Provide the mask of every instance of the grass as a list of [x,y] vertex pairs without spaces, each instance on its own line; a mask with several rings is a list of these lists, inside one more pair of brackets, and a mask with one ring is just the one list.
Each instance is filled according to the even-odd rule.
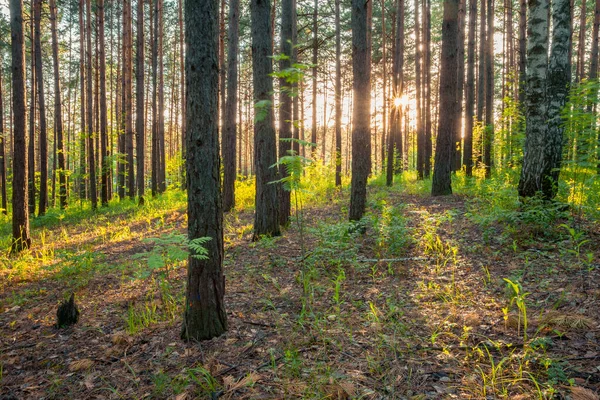
[[[412,172],[396,176],[394,186],[387,188],[382,175],[370,179],[368,210],[359,228],[347,221],[348,182],[341,188],[334,187],[332,167],[316,164],[308,168],[305,177],[311,189],[305,194],[306,256],[301,256],[298,228],[294,221],[281,237],[251,242],[254,179],[239,180],[236,190],[237,209],[225,216],[225,266],[229,334],[204,344],[183,344],[178,337],[185,291],[187,250],[184,246],[186,195],[177,189],[147,200],[143,208],[128,199],[93,212],[84,204],[74,204],[66,210],[51,209],[47,216],[32,220],[33,248],[16,258],[0,255],[0,350],[0,390],[19,390],[13,365],[22,363],[34,371],[24,354],[52,361],[52,373],[39,383],[40,396],[87,398],[95,390],[116,398],[167,398],[186,394],[190,398],[370,398],[549,398],[575,384],[572,371],[594,367],[591,362],[575,365],[567,360],[574,355],[555,338],[560,335],[586,343],[585,332],[598,323],[597,308],[564,311],[565,304],[584,304],[582,286],[593,305],[600,278],[595,263],[598,245],[591,205],[566,210],[538,202],[520,203],[514,187],[517,178],[512,171],[495,174],[491,181],[457,174],[454,179],[455,197],[436,199],[429,198],[430,180],[418,181]],[[69,291],[75,291],[83,313],[80,324],[58,337],[52,327],[54,306]],[[68,372],[69,362],[88,359],[93,365],[88,372]],[[0,227],[0,245],[8,251],[10,230],[7,218]],[[35,344],[34,348],[14,349],[15,343]]]

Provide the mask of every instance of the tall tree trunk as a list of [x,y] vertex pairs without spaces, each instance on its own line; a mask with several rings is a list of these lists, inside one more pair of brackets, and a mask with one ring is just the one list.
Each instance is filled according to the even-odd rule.
[[[281,77],[279,81],[280,98],[279,105],[279,158],[289,156],[289,152],[292,148],[290,140],[292,137],[292,108],[291,85],[285,77]],[[293,34],[293,22],[295,9],[293,0],[282,0],[281,5],[281,33],[280,50],[281,54],[288,57],[283,57],[280,61],[280,71],[284,71],[290,68],[295,61],[293,58],[293,48],[292,44]],[[290,191],[280,185],[279,190],[279,221],[280,225],[285,226],[289,223],[289,218],[291,211]],[[286,169],[286,165],[281,165],[279,169],[280,178],[284,178],[288,175]]]
[[89,179],[89,188],[92,210],[97,208],[96,168],[95,165],[94,142],[93,111],[93,93],[92,86],[93,82],[92,65],[92,59],[91,20],[92,16],[91,11],[91,0],[86,0],[86,5],[87,15],[86,22],[87,44],[86,48],[87,84],[87,94],[86,98],[87,102],[87,137],[88,157]]
[[542,190],[544,163],[545,141],[547,134],[547,115],[548,103],[546,99],[546,84],[548,65],[548,48],[549,0],[529,0],[529,15],[527,27],[527,67],[526,96],[526,134],[523,163],[518,190],[521,197],[532,197]]
[[86,157],[86,115],[85,111],[86,105],[85,82],[86,81],[85,66],[85,30],[84,9],[85,5],[84,0],[79,0],[79,14],[80,36],[79,38],[80,50],[79,64],[80,74],[79,78],[80,82],[80,147],[79,170],[79,194],[81,200],[86,198],[86,164],[87,164]]
[[[121,111],[123,120],[122,124],[123,130],[121,145],[121,150],[125,156],[125,162],[122,166],[123,182],[126,186],[127,195],[132,199],[135,197],[134,155],[132,95],[132,15],[131,0],[123,0],[123,7],[122,15],[123,23],[123,36],[122,55],[123,61],[122,84],[122,109]],[[125,188],[123,188],[123,198],[125,195]]]
[[[381,156],[381,170],[383,171],[385,167],[384,160],[385,148],[385,144],[384,144],[388,128],[387,111],[388,98],[387,97],[387,82],[388,78],[387,73],[387,29],[385,16],[387,11],[385,4],[385,0],[380,1],[381,14],[382,36],[382,132],[381,149],[382,147]],[[374,151],[376,158],[378,153],[377,144],[377,136],[375,136],[375,149]],[[375,168],[378,169],[377,160],[375,163]]]
[[464,145],[463,163],[466,169],[466,176],[472,177],[473,159],[473,136],[474,114],[475,92],[475,37],[477,21],[477,0],[469,0],[469,20],[467,66],[466,91],[465,98],[465,122]]
[[225,18],[226,0],[221,0],[219,18],[219,106],[220,126],[225,126],[225,114],[226,90],[226,76],[225,53],[225,34],[226,36]]
[[56,0],[50,0],[49,4],[50,10],[50,15],[52,43],[54,82],[54,92],[55,97],[54,104],[54,122],[56,137],[56,148],[58,165],[59,199],[60,208],[64,210],[67,206],[67,185],[66,178],[65,151],[63,137],[63,131],[61,94],[58,44],[57,29],[57,13]]
[[145,135],[144,94],[144,4],[144,0],[138,0],[137,7],[136,58],[136,146],[137,186],[137,194],[139,197],[139,203],[143,205],[143,198],[145,187],[144,183],[145,169],[144,153],[145,145]]
[[[341,186],[342,146],[342,134],[341,130],[342,110],[342,91],[341,68],[341,37],[340,4],[341,0],[335,0],[335,28],[336,42],[335,46],[336,56],[336,69],[335,92],[335,186]],[[385,56],[384,58],[384,66],[385,64]]]
[[526,70],[527,44],[526,46],[527,12],[527,0],[520,0],[519,30],[519,97],[518,95],[520,107],[525,108],[526,94],[526,88],[525,88],[527,79]]
[[316,158],[317,153],[317,149],[316,145],[317,141],[317,74],[318,52],[318,0],[315,0],[314,3],[312,25],[312,76],[312,117],[311,138],[311,142],[315,145],[312,149],[312,159]]
[[182,108],[181,109],[181,133],[182,147],[181,151],[182,157],[182,188],[187,189],[185,170],[186,172],[186,166],[187,149],[186,142],[187,144],[186,135],[186,95],[185,90],[184,45],[183,11],[182,0],[178,0],[179,36],[180,34],[179,46],[180,60],[179,58],[180,68],[180,86],[181,94],[180,92]]
[[369,35],[367,17],[369,5],[363,0],[352,0],[352,15],[351,19],[352,33],[352,55],[354,99],[352,125],[352,162],[351,191],[349,217],[350,221],[358,221],[363,217],[366,205],[366,184],[371,168],[370,112],[371,76],[369,49]]
[[452,194],[451,182],[453,133],[455,129],[458,112],[457,100],[458,82],[456,75],[458,65],[457,54],[459,7],[459,0],[444,0],[443,9],[442,41],[441,56],[440,85],[440,102],[439,109],[445,111],[440,113],[432,184],[432,195],[435,196]]
[[[479,27],[480,32],[479,36],[478,63],[477,97],[476,115],[478,123],[484,122],[485,97],[486,81],[486,55],[487,33],[486,25],[487,23],[486,13],[487,9],[487,0],[481,0],[480,24]],[[478,160],[479,162],[483,161],[480,143],[477,143],[478,149]],[[481,143],[482,138],[479,138]]]
[[590,63],[589,80],[595,80],[598,76],[598,68],[599,46],[600,17],[600,0],[596,0],[594,18],[592,37],[591,52]]
[[39,110],[40,134],[39,148],[40,154],[40,193],[38,211],[39,216],[45,215],[48,204],[48,153],[47,132],[45,106],[45,97],[42,62],[41,39],[41,9],[42,5],[41,0],[34,0],[34,24],[35,58],[36,80],[38,96]]
[[[222,153],[224,166],[223,197],[223,210],[227,212],[233,209],[235,205],[236,158],[237,123],[236,122],[236,108],[238,100],[238,66],[237,59],[239,51],[239,0],[230,0],[229,9],[227,76],[227,95],[224,114],[223,149]],[[239,124],[243,123],[240,117]]]
[[100,105],[100,141],[101,183],[101,202],[102,206],[107,206],[109,201],[110,177],[110,153],[108,149],[107,118],[106,76],[105,36],[105,13],[104,0],[98,0],[97,4],[98,10],[99,51],[99,75]]
[[36,109],[37,87],[36,79],[35,56],[34,44],[35,40],[35,34],[33,21],[30,20],[31,53],[31,94],[29,119],[30,117],[29,132],[28,157],[28,170],[29,213],[35,217],[36,205],[35,159],[35,147]]
[[417,145],[417,171],[418,179],[423,179],[425,175],[425,138],[422,125],[422,109],[421,105],[422,99],[422,87],[421,80],[422,76],[421,69],[421,32],[419,12],[419,0],[414,0],[415,36],[415,74],[416,96],[415,106]]
[[433,158],[432,133],[432,101],[431,78],[431,61],[432,57],[431,52],[431,0],[425,0],[423,4],[426,4],[426,11],[424,14],[424,35],[423,39],[424,43],[424,84],[424,115],[425,113],[424,123],[425,164],[424,171],[426,178],[430,177],[431,171],[431,162]]
[[11,65],[12,79],[12,97],[13,119],[12,123],[13,129],[13,175],[12,190],[12,237],[11,253],[18,253],[31,246],[31,240],[29,230],[28,195],[27,189],[28,175],[26,148],[25,67],[23,22],[23,7],[22,0],[10,0],[11,51],[12,57]]
[[576,82],[580,82],[585,75],[585,50],[586,19],[587,11],[586,0],[581,0],[580,17],[579,29],[578,44],[577,61],[576,74]]
[[190,240],[206,237],[211,239],[204,245],[208,252],[206,259],[201,259],[192,253],[188,260],[187,286],[184,319],[181,336],[185,340],[204,340],[219,336],[227,330],[227,319],[224,303],[225,281],[223,273],[223,215],[220,188],[220,170],[217,107],[218,101],[218,61],[217,57],[218,19],[218,0],[185,0],[186,46],[187,50],[186,65],[186,85],[189,100],[187,104],[188,150],[187,174],[189,178],[188,197],[188,236]]
[[256,118],[254,125],[254,150],[256,181],[256,186],[254,232],[253,240],[257,240],[264,235],[278,236],[280,233],[277,185],[269,184],[277,179],[277,170],[270,167],[276,163],[277,154],[276,135],[274,124],[273,101],[273,82],[271,76],[273,71],[272,62],[272,34],[270,14],[271,10],[271,0],[251,0],[251,22],[253,81]]
[[492,156],[492,146],[494,135],[494,122],[493,118],[494,102],[494,5],[493,0],[487,0],[487,27],[485,63],[486,84],[485,93],[485,123],[484,154],[485,178],[491,178]]
[[[4,107],[3,103],[2,80],[2,71],[0,71],[0,171],[1,199],[2,213],[7,216],[8,212],[7,204],[6,171],[6,153],[5,149],[6,145],[6,133],[4,127]],[[2,59],[0,55],[0,65],[2,65]]]
[[464,88],[464,75],[465,71],[464,52],[465,27],[466,19],[466,0],[459,0],[458,32],[457,69],[457,107],[456,126],[454,134],[453,157],[453,170],[458,171],[461,169],[462,163],[462,121],[463,117],[462,108]]
[[[396,0],[396,32],[393,59],[392,74],[393,94],[394,102],[393,107],[390,111],[390,124],[387,155],[386,185],[392,186],[394,173],[402,170],[403,166],[398,161],[403,161],[403,153],[401,123],[403,103],[402,99],[404,95],[403,69],[404,59],[404,0]],[[399,164],[395,166],[395,162]]]

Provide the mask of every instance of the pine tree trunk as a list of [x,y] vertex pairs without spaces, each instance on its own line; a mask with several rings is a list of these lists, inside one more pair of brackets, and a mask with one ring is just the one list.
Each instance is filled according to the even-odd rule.
[[273,82],[271,76],[273,71],[272,62],[272,34],[270,14],[271,10],[271,0],[251,0],[251,24],[254,101],[256,101],[254,131],[254,160],[256,179],[256,187],[254,231],[253,239],[257,240],[264,235],[276,236],[280,235],[277,185],[269,184],[277,180],[277,170],[270,167],[276,163],[277,154],[276,135],[274,124],[273,101]]
[[39,146],[40,156],[40,191],[38,213],[41,216],[45,215],[48,202],[48,153],[47,132],[45,106],[45,97],[42,62],[41,39],[41,0],[34,0],[33,8],[34,18],[34,38],[36,79],[39,110],[40,136]]
[[[431,161],[433,157],[432,134],[432,101],[431,78],[431,0],[424,0],[424,4],[426,4],[426,12],[424,15],[424,38],[423,36],[424,46],[424,86],[425,98],[423,102],[424,106],[424,115],[425,113],[424,124],[425,164],[424,171],[425,177],[429,179],[431,172]],[[437,94],[439,95],[439,90]]]
[[80,36],[79,40],[80,48],[79,54],[80,74],[79,78],[80,82],[80,138],[79,173],[79,193],[80,199],[86,199],[86,180],[85,176],[87,171],[86,150],[86,117],[85,110],[86,106],[85,81],[86,77],[85,70],[85,31],[84,8],[85,5],[84,0],[79,0],[79,14]]
[[122,85],[122,109],[121,111],[123,120],[122,124],[123,130],[121,145],[121,150],[124,154],[125,158],[125,163],[121,165],[123,177],[122,179],[127,188],[123,187],[123,198],[125,195],[125,188],[128,195],[132,200],[135,196],[135,178],[133,127],[132,92],[132,15],[131,0],[123,0],[123,7],[122,15],[123,23],[123,37],[122,54],[123,62]]
[[87,81],[87,93],[86,97],[87,103],[87,142],[88,152],[89,188],[92,210],[97,209],[96,167],[95,169],[94,141],[93,112],[93,93],[92,86],[93,82],[92,65],[91,17],[91,0],[86,0],[86,8],[87,12],[86,25],[87,42],[86,51]]
[[180,35],[179,45],[180,61],[179,59],[180,67],[180,88],[181,92],[180,94],[182,107],[180,107],[181,111],[181,133],[182,147],[181,151],[182,157],[182,188],[186,189],[187,187],[185,169],[187,153],[186,126],[186,97],[185,90],[184,45],[183,13],[183,8],[182,4],[183,0],[178,0],[179,35]]
[[144,90],[144,0],[138,0],[137,8],[136,57],[136,146],[137,186],[137,194],[139,197],[139,203],[143,205],[143,197],[145,189],[145,163],[144,159],[145,139],[145,130],[144,99],[145,95]]
[[314,146],[311,152],[313,160],[317,155],[317,146],[316,148],[317,140],[317,74],[318,52],[318,0],[315,0],[314,3],[312,25],[312,102],[312,117],[311,138],[311,142]]
[[[6,186],[7,182],[6,177],[6,153],[5,148],[6,138],[6,134],[4,126],[4,106],[3,102],[2,79],[2,71],[0,71],[0,170],[1,200],[2,212],[4,215],[8,215],[7,196],[7,190]],[[0,55],[0,65],[2,65],[2,59]]]
[[368,4],[363,0],[352,0],[352,15],[351,19],[352,33],[352,57],[354,98],[352,124],[352,160],[351,191],[349,217],[350,221],[358,221],[363,217],[366,206],[366,184],[371,168],[370,112],[371,74],[369,49],[368,12]]
[[475,92],[475,38],[477,19],[477,0],[469,0],[469,21],[467,65],[466,91],[465,98],[465,122],[464,145],[463,163],[465,166],[467,177],[472,177],[473,159],[473,136],[474,114]]
[[417,145],[417,171],[418,179],[423,179],[425,176],[425,138],[422,123],[422,92],[422,85],[421,80],[422,76],[421,67],[421,35],[422,31],[420,26],[419,13],[419,4],[418,0],[414,0],[415,9],[414,14],[415,22],[415,83],[416,89],[415,106]]
[[49,4],[50,10],[50,15],[52,43],[54,82],[54,94],[55,98],[54,103],[54,122],[56,137],[56,153],[58,164],[59,200],[60,208],[64,210],[67,206],[67,185],[66,178],[65,151],[63,137],[63,131],[61,93],[58,43],[57,30],[57,13],[56,0],[50,0]]
[[105,11],[104,0],[98,0],[97,4],[98,8],[99,53],[99,86],[100,105],[100,143],[101,183],[101,202],[102,206],[108,206],[110,183],[110,153],[108,149],[107,118],[106,76],[105,36]]
[[457,97],[458,85],[456,74],[458,65],[457,54],[459,7],[459,0],[444,0],[443,9],[442,41],[440,79],[440,103],[439,108],[444,111],[440,113],[432,184],[432,195],[435,196],[452,194],[451,179],[453,148],[453,136],[458,115]]
[[[291,144],[288,140],[292,138],[292,98],[290,94],[292,89],[290,83],[284,78],[280,78],[279,83],[280,96],[279,107],[279,158],[289,156],[289,152],[292,148]],[[280,53],[288,57],[282,58],[279,64],[280,71],[284,71],[290,68],[295,61],[293,57],[292,38],[293,40],[293,22],[295,10],[293,0],[282,0],[281,5],[281,30]],[[288,225],[291,211],[290,191],[284,189],[283,185],[279,186],[279,221],[280,225],[284,226]],[[279,169],[280,178],[284,178],[288,175],[286,169],[286,165],[281,165]]]
[[31,53],[31,94],[29,120],[30,118],[29,131],[28,160],[28,176],[29,208],[29,213],[35,217],[36,205],[35,159],[35,144],[36,110],[37,89],[34,46],[35,40],[35,34],[33,21],[30,20]]
[[466,0],[459,0],[458,33],[458,39],[457,62],[458,66],[457,71],[457,105],[456,127],[454,132],[453,159],[453,171],[460,171],[462,164],[462,119],[463,117],[462,108],[464,88],[464,77],[465,73],[464,50],[465,29],[466,17]]
[[524,110],[526,98],[526,85],[527,77],[526,73],[527,53],[526,41],[527,37],[526,35],[527,23],[527,0],[520,0],[519,32],[519,97],[518,95],[520,105]]
[[586,0],[581,0],[580,17],[579,29],[578,44],[577,60],[576,75],[576,82],[580,82],[585,76],[585,45],[586,37],[585,39],[586,29],[586,17],[587,11]]
[[[391,186],[393,182],[393,175],[403,170],[403,154],[401,122],[403,105],[394,104],[390,112],[390,125],[387,152],[386,185]],[[393,96],[394,100],[403,98],[404,92],[403,72],[404,56],[404,0],[396,0],[396,31],[393,57],[392,74]]]
[[223,273],[223,215],[220,188],[220,175],[218,121],[218,52],[217,48],[218,28],[218,0],[185,0],[186,49],[186,84],[188,96],[187,108],[188,151],[187,175],[189,179],[188,196],[188,235],[190,240],[205,237],[211,238],[204,246],[208,251],[207,258],[203,261],[193,254],[189,256],[184,320],[181,335],[184,340],[205,340],[222,335],[227,329],[227,319],[224,303],[225,281]]
[[494,29],[494,5],[493,0],[487,0],[487,26],[485,58],[485,72],[486,76],[485,81],[486,86],[485,91],[485,124],[484,147],[484,155],[485,175],[486,179],[491,177],[492,157],[492,146],[494,135],[494,122],[493,118],[494,102]]
[[28,195],[27,189],[28,175],[26,150],[25,65],[23,19],[23,7],[22,0],[10,0],[11,51],[12,93],[13,123],[13,155],[12,208],[12,232],[13,236],[11,248],[11,253],[18,253],[31,246],[31,240],[29,230]]
[[[223,148],[222,152],[224,168],[223,197],[223,210],[227,212],[231,211],[235,206],[235,186],[237,169],[236,164],[237,125],[236,116],[236,108],[238,100],[238,65],[237,60],[239,49],[239,0],[230,0],[229,9],[227,72],[227,95],[224,112]],[[241,125],[242,120],[238,121]]]
[[[342,134],[341,130],[342,110],[342,91],[341,68],[341,25],[340,4],[341,0],[335,0],[335,26],[336,42],[335,46],[336,56],[336,69],[335,92],[335,172],[335,186],[341,186],[342,147]],[[385,64],[385,56],[384,58],[384,66]]]

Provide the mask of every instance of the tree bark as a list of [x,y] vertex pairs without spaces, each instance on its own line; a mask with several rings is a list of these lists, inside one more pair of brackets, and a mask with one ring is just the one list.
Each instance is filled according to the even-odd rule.
[[121,164],[121,182],[127,187],[122,187],[120,195],[124,198],[126,193],[132,200],[135,196],[135,179],[133,127],[132,92],[132,15],[131,0],[124,0],[122,14],[123,23],[122,56],[123,60],[122,83],[122,107],[121,111],[122,117],[121,152],[125,158],[125,162]]
[[[387,152],[386,186],[391,186],[393,182],[393,177],[395,172],[399,172],[403,170],[402,162],[403,158],[402,134],[401,130],[402,106],[395,103],[397,99],[402,99],[404,91],[403,73],[404,55],[404,0],[396,0],[396,32],[393,58],[392,75],[393,93],[394,103],[390,112],[390,125]],[[400,165],[393,165],[396,163]]]
[[251,23],[253,80],[255,109],[254,138],[254,160],[256,179],[256,186],[254,232],[253,239],[258,240],[262,235],[275,236],[280,235],[277,185],[270,183],[277,180],[277,170],[270,167],[276,163],[277,155],[276,134],[274,125],[273,102],[273,82],[271,76],[273,71],[272,62],[272,34],[270,14],[271,10],[271,0],[251,0]]
[[236,110],[238,99],[238,65],[237,60],[239,49],[239,0],[230,0],[229,9],[228,43],[227,70],[227,96],[225,105],[224,116],[223,148],[222,152],[224,168],[223,197],[223,208],[224,212],[230,212],[235,206],[235,186],[237,169],[236,158],[237,131]]
[[[7,202],[7,190],[6,186],[7,182],[6,177],[6,153],[5,148],[6,138],[6,134],[4,126],[4,106],[3,102],[2,79],[2,71],[0,71],[0,170],[1,200],[2,212],[4,215],[8,215]],[[0,55],[0,65],[2,65],[2,59]]]
[[465,108],[465,128],[463,163],[465,166],[467,177],[472,177],[473,161],[473,136],[474,114],[475,92],[475,35],[477,20],[477,0],[469,0],[469,23],[467,61],[467,76],[466,81]]
[[370,113],[371,75],[369,49],[369,36],[367,19],[368,5],[364,0],[352,0],[352,15],[351,19],[352,33],[352,55],[354,99],[352,129],[352,162],[351,191],[349,217],[350,221],[358,221],[363,217],[366,206],[366,186],[371,167]]
[[487,0],[487,26],[485,58],[485,72],[486,76],[485,81],[486,86],[485,91],[485,118],[484,155],[485,177],[491,178],[492,156],[492,146],[494,135],[494,122],[493,118],[494,102],[494,25],[494,5],[493,0]]
[[31,243],[29,228],[28,198],[27,186],[28,182],[28,175],[26,149],[25,63],[24,48],[23,15],[23,7],[22,0],[10,0],[11,52],[12,56],[11,67],[12,76],[13,140],[12,223],[12,236],[11,253],[18,253],[25,249],[30,247]]
[[41,216],[45,215],[48,204],[48,153],[47,132],[45,106],[45,97],[42,62],[41,37],[41,9],[42,5],[41,0],[34,0],[34,28],[35,32],[34,37],[36,79],[39,109],[40,137],[39,145],[40,157],[40,191],[38,213]]
[[188,236],[190,240],[205,237],[211,238],[204,246],[208,251],[207,257],[204,261],[196,257],[192,249],[188,261],[188,268],[185,310],[181,337],[185,340],[205,340],[222,335],[227,329],[227,319],[224,303],[225,281],[223,273],[223,215],[220,188],[220,175],[218,121],[218,51],[217,47],[218,33],[218,0],[185,0],[186,50],[186,84],[188,96],[186,117],[188,151],[187,175],[189,179],[188,196]]
[[30,118],[29,131],[28,158],[28,173],[29,213],[35,217],[36,205],[35,159],[35,144],[36,110],[37,88],[36,78],[35,55],[34,45],[35,41],[34,23],[30,23],[31,47],[31,90],[30,107],[29,120]]
[[422,109],[421,105],[422,99],[422,84],[421,80],[422,76],[421,67],[421,30],[419,16],[419,0],[414,0],[415,38],[415,108],[417,147],[417,173],[418,179],[422,179],[426,176],[425,171],[425,161],[426,157],[425,152],[425,138],[422,123]]
[[87,94],[86,98],[87,102],[87,137],[88,157],[89,179],[89,188],[92,210],[97,209],[97,198],[96,173],[94,147],[93,105],[93,93],[92,86],[93,82],[92,65],[92,59],[91,20],[92,16],[91,11],[91,0],[86,0],[86,8],[87,12],[86,25],[87,42],[86,51],[87,82]]
[[101,202],[102,206],[108,206],[110,185],[110,171],[111,167],[110,160],[110,152],[108,146],[107,119],[106,75],[105,37],[105,11],[104,0],[98,0],[98,20],[99,42],[99,64],[100,116],[100,133],[101,177]]
[[577,66],[576,69],[576,82],[580,82],[585,75],[585,50],[586,19],[587,11],[586,0],[582,0],[581,3],[580,16],[580,20],[578,42]]
[[[335,0],[335,16],[336,42],[335,46],[336,56],[336,69],[335,92],[335,185],[339,187],[341,184],[342,148],[342,134],[341,130],[342,110],[342,91],[341,68],[341,27],[340,4],[341,0]],[[385,56],[384,58],[384,66],[385,64]]]
[[547,133],[547,115],[548,103],[546,99],[546,84],[548,65],[548,48],[549,0],[529,0],[529,15],[527,27],[527,54],[526,109],[526,134],[523,163],[518,189],[520,197],[532,197],[542,190],[543,185],[545,164],[544,155],[545,140]]
[[311,152],[313,160],[317,155],[317,146],[316,148],[317,140],[317,74],[318,52],[318,0],[314,0],[312,27],[312,104],[312,116],[311,139],[312,144],[314,145]]
[[86,107],[86,93],[85,84],[86,80],[85,63],[85,28],[84,9],[85,5],[84,0],[79,0],[79,15],[80,35],[79,40],[80,48],[79,52],[80,86],[80,147],[79,170],[79,195],[81,200],[87,198],[86,181],[87,162],[86,157],[86,115],[85,111]]
[[460,171],[462,164],[462,108],[464,89],[464,76],[465,72],[464,51],[465,27],[466,19],[466,0],[459,0],[458,32],[457,69],[457,107],[456,126],[454,134],[453,157],[453,171]]
[[445,111],[440,113],[432,184],[432,195],[436,196],[452,194],[451,182],[453,133],[456,125],[456,119],[458,115],[457,102],[458,81],[456,76],[456,72],[458,64],[457,53],[459,6],[458,0],[444,0],[443,9],[442,42],[440,80],[440,102],[439,109]]
[[143,205],[143,197],[145,189],[145,159],[144,155],[145,143],[145,130],[144,97],[145,99],[144,86],[144,0],[138,0],[137,7],[136,58],[136,165],[137,169],[136,173],[138,178],[136,182],[137,190],[137,194],[139,197],[139,203]]

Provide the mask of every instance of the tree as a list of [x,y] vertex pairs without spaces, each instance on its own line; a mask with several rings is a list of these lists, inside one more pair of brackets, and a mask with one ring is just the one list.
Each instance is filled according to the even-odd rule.
[[188,155],[187,164],[188,190],[188,235],[191,242],[200,238],[211,238],[205,244],[207,258],[203,260],[191,247],[192,253],[189,257],[184,321],[181,336],[185,340],[206,340],[220,335],[228,329],[224,301],[225,281],[223,273],[223,221],[222,202],[220,190],[220,172],[218,126],[218,51],[217,47],[218,31],[218,0],[185,0],[186,74],[186,84],[188,96],[186,118]]
[[238,69],[237,60],[239,49],[239,0],[230,0],[229,11],[228,43],[227,68],[227,96],[224,108],[224,117],[223,148],[222,152],[224,165],[223,186],[223,208],[225,212],[232,210],[235,205],[236,157],[237,124],[236,117],[236,109],[238,98]]
[[97,4],[98,8],[98,22],[99,44],[99,80],[100,102],[99,106],[100,110],[100,150],[101,184],[101,203],[103,207],[108,205],[111,182],[110,175],[111,166],[110,165],[110,155],[107,130],[107,112],[106,77],[105,37],[105,33],[104,18],[105,14],[104,7],[104,0],[98,0]]
[[[289,155],[289,151],[292,149],[290,140],[292,137],[292,99],[290,82],[288,82],[288,74],[284,72],[291,67],[293,62],[293,24],[295,9],[293,0],[282,0],[281,5],[281,42],[280,44],[281,58],[279,67],[282,74],[279,81],[280,89],[279,120],[279,158],[284,157]],[[291,211],[290,191],[283,189],[283,184],[280,184],[279,191],[279,221],[280,225],[285,226],[289,223],[289,218]],[[280,178],[286,177],[287,173],[285,165],[281,165],[279,169]]]
[[93,81],[92,66],[92,42],[91,38],[92,34],[91,13],[91,0],[86,0],[86,4],[87,16],[86,20],[87,24],[86,30],[87,36],[86,57],[87,75],[87,94],[86,98],[87,102],[87,137],[88,157],[89,179],[89,189],[91,201],[91,206],[94,211],[97,207],[97,190],[95,157],[94,144],[93,107],[93,94],[92,85]]
[[254,137],[254,161],[256,177],[255,215],[253,240],[258,240],[262,235],[278,236],[280,233],[277,185],[271,183],[277,181],[277,170],[271,167],[277,162],[277,151],[274,123],[273,107],[272,54],[271,4],[270,0],[252,0],[250,5],[251,14],[252,57],[255,110]]
[[444,0],[443,7],[442,41],[440,79],[440,100],[439,109],[445,111],[440,113],[432,185],[432,195],[435,196],[452,194],[451,177],[453,154],[453,134],[456,126],[458,81],[456,72],[458,64],[457,55],[458,27],[458,0]]
[[45,105],[45,95],[43,73],[42,62],[41,39],[41,10],[42,4],[41,0],[34,0],[34,27],[35,31],[34,38],[36,79],[39,108],[40,136],[39,146],[40,156],[40,191],[38,211],[39,215],[44,215],[48,204],[48,152]]
[[54,82],[54,122],[57,142],[56,145],[57,149],[58,167],[59,195],[59,202],[61,209],[67,208],[67,186],[66,177],[65,150],[63,136],[62,108],[61,95],[60,76],[57,28],[57,19],[56,0],[50,0],[49,4],[50,10],[50,15],[52,43]]
[[464,142],[463,163],[466,169],[466,176],[472,177],[473,159],[473,136],[474,114],[475,92],[475,35],[477,20],[477,0],[469,0],[469,20],[467,60],[467,71],[465,101],[465,123]]
[[354,97],[353,106],[352,149],[352,162],[351,191],[349,217],[350,221],[358,221],[363,217],[366,205],[366,184],[371,168],[370,112],[371,104],[370,98],[371,86],[371,75],[368,36],[369,36],[367,20],[368,4],[363,0],[352,0],[351,24],[352,28],[352,50],[353,82]]
[[[5,143],[4,118],[4,109],[2,87],[2,73],[0,70],[0,171],[1,199],[2,213],[7,216],[8,212],[7,205],[6,172],[6,160]],[[0,56],[0,65],[2,65],[2,59]]]
[[79,169],[79,195],[81,199],[86,198],[86,184],[85,175],[87,170],[86,165],[86,115],[85,110],[86,104],[85,81],[86,83],[85,62],[85,31],[84,8],[84,0],[79,0],[79,6],[78,10],[79,14],[79,42],[80,46],[79,55],[79,64],[80,100],[80,146]]
[[144,161],[145,136],[144,89],[144,0],[138,0],[137,7],[136,57],[136,163],[137,169],[136,173],[138,178],[136,183],[137,189],[137,194],[139,198],[139,203],[143,205],[143,197],[145,189],[144,178],[145,174]]
[[11,64],[13,94],[12,98],[14,119],[13,123],[13,159],[12,232],[13,236],[11,248],[11,252],[17,253],[31,246],[31,240],[29,230],[28,197],[27,187],[28,179],[28,174],[26,152],[26,137],[25,80],[23,16],[23,7],[22,0],[10,0],[11,48],[12,59]]
[[131,0],[124,0],[122,14],[122,59],[122,74],[121,79],[122,83],[121,100],[121,125],[122,133],[119,135],[121,159],[121,164],[119,170],[119,195],[122,200],[126,194],[131,198],[135,198],[134,151],[132,108],[132,27]]
[[487,0],[487,30],[485,48],[485,111],[485,124],[484,147],[484,156],[485,174],[486,178],[491,178],[492,150],[492,145],[494,133],[493,108],[494,102],[494,63],[493,59],[494,49],[494,5],[493,0]]
[[550,200],[556,196],[558,188],[558,180],[562,156],[563,136],[564,129],[561,112],[567,100],[571,75],[571,62],[569,55],[571,28],[571,9],[569,0],[553,0],[552,17],[553,33],[551,51],[548,60],[548,9],[549,5],[547,0],[530,0],[529,7],[530,16],[528,24],[526,115],[526,138],[524,152],[523,166],[519,183],[519,196],[527,198],[540,194],[543,199]]
[[414,14],[415,26],[415,88],[416,95],[415,98],[417,149],[417,173],[418,179],[422,179],[426,176],[425,169],[425,159],[427,158],[425,150],[425,138],[422,123],[422,106],[422,87],[421,80],[422,76],[421,69],[421,54],[422,50],[421,45],[421,34],[422,32],[420,26],[418,0],[414,1],[415,10]]
[[[341,186],[342,149],[342,129],[341,125],[342,115],[342,90],[341,67],[341,34],[340,11],[340,4],[341,0],[335,0],[335,30],[336,42],[335,46],[336,56],[336,69],[335,92],[335,186]],[[385,56],[384,58],[384,66],[385,64]]]
[[401,127],[402,104],[397,104],[396,99],[401,99],[404,91],[403,69],[404,63],[404,0],[396,0],[396,31],[394,48],[392,72],[393,91],[394,103],[390,111],[390,124],[387,154],[387,161],[386,182],[387,186],[391,186],[393,182],[393,176],[396,168],[402,170],[401,166],[393,166],[396,159],[402,160],[403,153]]
[[[312,117],[311,140],[313,144],[317,144],[317,74],[318,52],[318,0],[314,0],[314,4],[312,18],[312,69]],[[316,159],[317,149],[315,145],[312,149],[312,157]]]

